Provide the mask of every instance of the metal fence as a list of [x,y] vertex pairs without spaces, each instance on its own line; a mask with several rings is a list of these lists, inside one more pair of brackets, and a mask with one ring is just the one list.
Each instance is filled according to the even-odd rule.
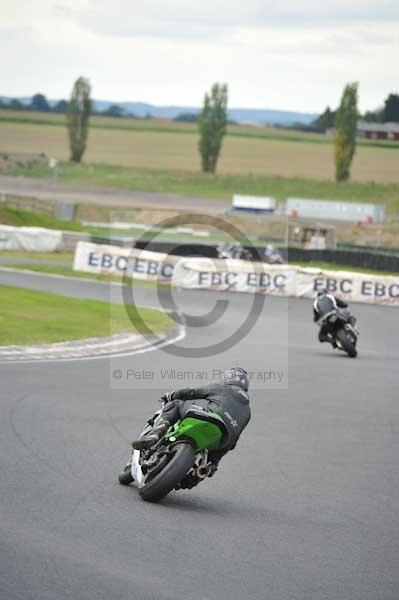
[[328,220],[339,221],[371,223],[384,223],[386,219],[385,212],[385,206],[377,204],[351,202],[328,200],[293,198],[288,198],[286,202],[286,214],[298,218],[326,219]]
[[[295,262],[319,262],[332,263],[349,267],[370,269],[380,271],[385,271],[389,273],[399,273],[399,257],[391,254],[376,253],[371,251],[335,250],[307,250],[300,248],[292,247],[286,248],[278,247],[283,259],[287,262],[295,264]],[[213,258],[218,257],[218,252],[216,246],[203,244],[178,244],[170,242],[149,242],[142,241],[136,245],[137,247],[158,252],[170,253],[174,255],[187,256],[201,256]],[[264,246],[246,246],[245,248],[248,252],[253,260],[262,261],[264,256]]]

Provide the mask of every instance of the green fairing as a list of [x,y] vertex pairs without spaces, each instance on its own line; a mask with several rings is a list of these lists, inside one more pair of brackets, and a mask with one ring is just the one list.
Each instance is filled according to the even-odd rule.
[[[197,451],[201,451],[205,449],[214,450],[220,447],[222,436],[222,429],[215,424],[206,420],[199,419],[191,417],[187,417],[182,420],[178,421],[172,431],[168,433],[168,437],[173,437],[178,438],[182,436],[192,438],[195,442]],[[223,422],[217,414],[212,414],[212,416]]]

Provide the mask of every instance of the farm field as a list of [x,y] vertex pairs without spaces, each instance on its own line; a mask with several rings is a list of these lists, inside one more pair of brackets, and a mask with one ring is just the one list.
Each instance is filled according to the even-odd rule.
[[[85,159],[89,163],[133,168],[191,173],[200,171],[197,130],[195,125],[157,120],[114,119],[103,117],[93,117]],[[255,176],[332,180],[334,175],[333,164],[333,148],[331,139],[325,136],[283,131],[271,128],[250,126],[231,126],[225,139],[218,167],[218,175]],[[64,115],[47,115],[31,113],[12,113],[0,110],[0,153],[42,153],[66,162],[69,154]],[[360,141],[352,167],[352,182],[399,183],[399,144],[387,143],[380,144]]]
[[[144,119],[120,118],[93,115],[90,120],[90,128],[111,129],[126,131],[143,131],[159,133],[165,133],[170,132],[188,134],[197,133],[197,123],[180,122],[159,118]],[[227,135],[235,137],[247,137],[265,139],[283,140],[300,143],[308,143],[331,144],[331,137],[312,132],[286,129],[270,126],[264,126],[253,124],[229,124]],[[20,123],[59,126],[65,126],[66,116],[62,114],[22,111],[0,110],[0,123]],[[381,148],[398,148],[398,143],[389,140],[383,141],[363,139],[359,138],[358,145]]]

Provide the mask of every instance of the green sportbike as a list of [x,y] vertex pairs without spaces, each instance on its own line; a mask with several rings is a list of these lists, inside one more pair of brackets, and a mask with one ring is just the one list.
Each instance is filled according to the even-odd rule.
[[[131,459],[127,464],[124,470],[119,476],[119,482],[123,485],[128,485],[134,481],[137,483],[140,495],[143,500],[151,502],[158,502],[173,490],[191,488],[193,479],[202,480],[209,476],[212,472],[211,463],[208,459],[208,452],[223,449],[229,436],[227,428],[222,418],[218,414],[205,410],[199,406],[190,408],[181,419],[174,424],[156,444],[149,449],[143,450],[134,450]],[[140,437],[149,433],[161,414],[161,409],[154,416],[145,427]]]

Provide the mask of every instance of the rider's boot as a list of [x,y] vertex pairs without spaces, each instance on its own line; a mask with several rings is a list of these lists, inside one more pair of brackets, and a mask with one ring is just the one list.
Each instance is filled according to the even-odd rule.
[[322,343],[328,341],[328,335],[320,329],[318,337],[319,341],[320,342]]
[[336,342],[333,336],[329,334],[327,342],[328,341],[329,341],[334,349],[336,349],[338,347]]
[[170,427],[170,422],[162,418],[151,431],[143,437],[133,441],[132,444],[133,448],[137,450],[141,450],[150,448],[160,440]]

